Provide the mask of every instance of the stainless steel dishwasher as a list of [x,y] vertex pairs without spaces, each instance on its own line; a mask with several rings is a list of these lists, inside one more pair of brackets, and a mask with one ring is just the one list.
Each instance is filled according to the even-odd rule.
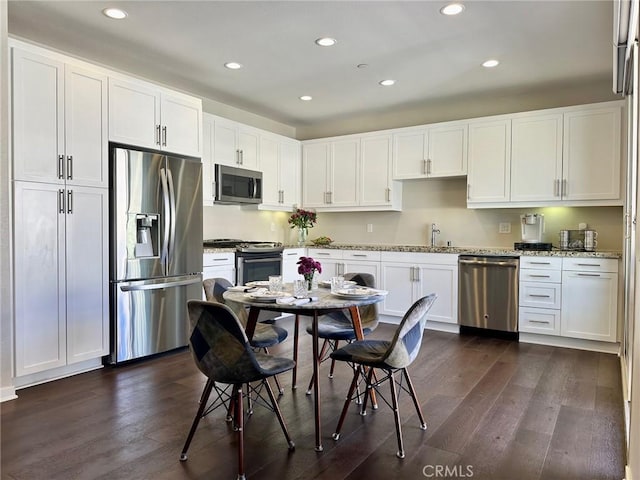
[[458,260],[459,266],[459,288],[458,317],[460,326],[488,329],[505,332],[518,332],[518,295],[519,273],[519,256],[464,255],[460,255]]

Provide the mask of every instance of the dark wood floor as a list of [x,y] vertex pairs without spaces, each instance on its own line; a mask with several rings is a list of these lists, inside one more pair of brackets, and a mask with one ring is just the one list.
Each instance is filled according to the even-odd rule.
[[[299,389],[290,390],[291,375],[280,378],[287,389],[279,401],[297,448],[290,454],[274,415],[258,406],[245,429],[248,478],[265,479],[376,479],[464,478],[502,480],[623,479],[624,473],[623,420],[619,360],[613,355],[516,343],[510,341],[427,331],[422,350],[411,371],[429,428],[420,431],[414,408],[405,394],[401,399],[406,458],[398,460],[392,413],[384,404],[364,418],[351,409],[338,443],[331,439],[351,374],[343,364],[332,381],[323,375],[321,384],[324,453],[314,452],[312,398],[304,394],[311,369],[309,335],[302,334]],[[230,479],[236,477],[235,436],[219,411],[204,419],[193,441],[187,463],[178,460],[204,381],[186,351],[118,368],[107,368],[19,391],[19,399],[1,404],[1,478],[9,480],[96,479]],[[391,325],[381,325],[373,335],[381,338],[393,331]],[[291,354],[291,341],[271,353]],[[291,321],[285,320],[278,323],[291,329]]]

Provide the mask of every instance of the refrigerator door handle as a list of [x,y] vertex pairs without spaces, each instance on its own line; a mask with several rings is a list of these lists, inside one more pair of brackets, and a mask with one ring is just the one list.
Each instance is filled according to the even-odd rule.
[[171,169],[167,168],[166,171],[169,197],[170,211],[170,215],[169,222],[170,226],[169,247],[167,265],[168,265],[173,261],[175,249],[176,237],[176,205],[174,185]]
[[163,242],[161,254],[161,261],[165,267],[165,272],[167,271],[170,228],[169,221],[170,223],[170,204],[168,190],[168,183],[165,168],[160,168],[160,175],[162,190],[163,203],[164,207],[163,212],[164,221],[163,230]]
[[120,290],[124,292],[133,291],[151,290],[169,288],[194,284],[201,283],[202,280],[200,275],[190,275],[186,276],[176,277],[170,280],[163,278],[155,280],[146,280],[126,282],[121,282],[119,285]]

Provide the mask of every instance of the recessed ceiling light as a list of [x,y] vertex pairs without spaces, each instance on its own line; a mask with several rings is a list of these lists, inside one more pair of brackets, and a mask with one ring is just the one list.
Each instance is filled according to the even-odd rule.
[[224,64],[225,67],[233,70],[242,68],[242,64],[235,62],[228,62]]
[[395,84],[395,80],[390,79],[386,79],[379,82],[380,85],[385,86],[391,86]]
[[304,95],[299,97],[299,99],[303,101],[310,101],[312,100],[312,96],[308,95]]
[[489,68],[496,67],[499,63],[499,61],[494,59],[491,59],[484,62],[483,62],[482,66]]
[[123,10],[116,8],[106,8],[102,10],[102,13],[106,16],[113,19],[122,19],[126,18],[128,14]]
[[452,3],[440,9],[440,11],[442,14],[450,16],[459,14],[465,9],[464,5],[457,3]]
[[337,42],[337,40],[333,38],[327,37],[323,37],[315,40],[315,43],[320,46],[326,47],[335,45]]

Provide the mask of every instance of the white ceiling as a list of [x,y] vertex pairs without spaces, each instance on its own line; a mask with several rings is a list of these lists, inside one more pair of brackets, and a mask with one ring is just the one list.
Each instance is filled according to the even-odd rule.
[[[9,0],[9,34],[48,45],[78,56],[129,72],[296,127],[314,125],[434,101],[440,98],[499,91],[515,87],[523,89],[612,78],[612,1],[583,0],[557,1],[498,1],[462,0],[467,9],[460,15],[449,18],[438,13],[446,1],[145,1],[43,1]],[[129,12],[123,21],[110,20],[101,14],[102,8],[115,5]],[[316,46],[313,41],[320,36],[333,36],[339,43],[330,49]],[[479,65],[488,58],[498,58],[502,64],[492,70]],[[224,63],[231,60],[243,63],[244,69],[233,71],[223,68]],[[388,77],[397,80],[394,87],[382,87],[377,82]],[[299,95],[313,95],[311,103],[298,100]]]

